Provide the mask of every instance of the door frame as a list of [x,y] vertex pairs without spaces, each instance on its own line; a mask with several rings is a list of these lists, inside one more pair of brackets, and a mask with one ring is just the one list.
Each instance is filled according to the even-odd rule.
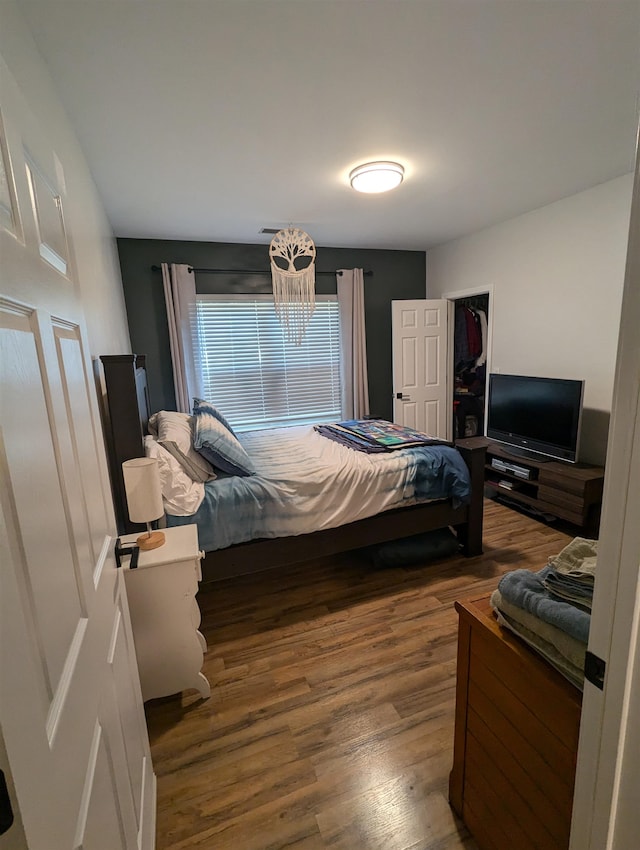
[[[491,371],[492,348],[493,342],[493,318],[495,311],[495,297],[493,284],[486,284],[472,287],[462,290],[444,292],[440,297],[453,302],[459,299],[485,294],[489,296],[489,309],[487,319],[487,354],[486,363],[485,396],[483,432],[486,436],[487,426],[488,398],[489,384],[489,375]],[[449,365],[451,379],[452,395],[454,380],[455,364],[451,361]],[[455,325],[455,311],[452,324]],[[453,356],[453,346],[451,346],[452,358]],[[453,327],[452,329],[452,340],[453,338]]]
[[598,561],[599,569],[608,568],[607,582],[596,582],[588,648],[607,664],[603,691],[586,680],[583,699],[570,846],[571,850],[612,850],[626,846],[637,830],[637,779],[636,754],[639,739],[634,711],[640,697],[640,592],[638,582],[638,564],[640,560],[640,531],[637,521],[637,506],[640,489],[640,349],[637,343],[637,330],[640,319],[640,293],[637,287],[640,263],[640,157],[636,154],[636,160],[616,368],[607,453]]

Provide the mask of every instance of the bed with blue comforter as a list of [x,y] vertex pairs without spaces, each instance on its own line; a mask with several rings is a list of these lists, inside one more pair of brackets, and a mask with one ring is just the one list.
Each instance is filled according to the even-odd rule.
[[229,424],[212,404],[195,400],[193,416],[173,412],[158,423],[154,438],[153,420],[162,417],[148,410],[145,359],[143,355],[113,355],[101,357],[107,389],[105,426],[119,533],[130,533],[141,529],[129,520],[121,463],[145,455],[157,458],[167,525],[197,524],[201,548],[206,552],[201,568],[205,582],[313,559],[445,528],[454,528],[466,556],[482,554],[482,541],[485,446],[482,440],[463,440],[451,445],[418,445],[396,448],[403,428],[379,421],[363,430],[362,420],[354,422],[359,436],[371,437],[371,426],[385,445],[395,444],[392,451],[362,452],[327,437],[308,425],[236,435],[240,452],[225,458],[235,462],[241,454],[249,467],[239,474],[221,464],[221,458],[205,454],[200,425],[235,436]]
[[220,476],[204,485],[204,499],[193,516],[167,516],[167,525],[198,524],[200,545],[206,551],[214,551],[247,541],[303,535],[337,527],[388,511],[434,500],[452,499],[454,505],[466,505],[472,496],[469,470],[459,451],[448,445],[417,446],[394,451],[371,454],[356,451],[327,438],[308,425],[252,432],[238,435],[255,468],[255,474],[245,477],[234,475]]

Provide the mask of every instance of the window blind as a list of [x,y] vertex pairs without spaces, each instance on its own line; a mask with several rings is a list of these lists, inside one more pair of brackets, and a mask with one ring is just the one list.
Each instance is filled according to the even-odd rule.
[[300,346],[286,342],[276,315],[272,297],[268,295],[198,295],[196,305],[197,341],[205,397],[219,408],[238,431],[324,421],[335,421],[341,418],[339,310],[336,296],[317,296],[315,310]]

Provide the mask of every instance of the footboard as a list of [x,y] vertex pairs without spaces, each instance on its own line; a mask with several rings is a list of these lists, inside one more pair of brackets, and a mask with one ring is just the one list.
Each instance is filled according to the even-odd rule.
[[487,441],[482,437],[475,437],[456,441],[456,447],[463,457],[469,469],[471,478],[471,501],[468,507],[466,522],[455,526],[458,535],[462,541],[464,554],[470,557],[482,554],[484,480],[485,476],[485,462]]

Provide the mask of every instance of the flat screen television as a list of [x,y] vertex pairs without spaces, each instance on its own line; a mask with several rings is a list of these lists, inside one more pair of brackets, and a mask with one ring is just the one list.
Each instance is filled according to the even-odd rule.
[[534,457],[541,456],[576,463],[578,456],[584,385],[584,381],[576,380],[510,375],[498,373],[489,375],[489,385],[487,423],[487,436],[491,439],[504,443],[513,454]]

